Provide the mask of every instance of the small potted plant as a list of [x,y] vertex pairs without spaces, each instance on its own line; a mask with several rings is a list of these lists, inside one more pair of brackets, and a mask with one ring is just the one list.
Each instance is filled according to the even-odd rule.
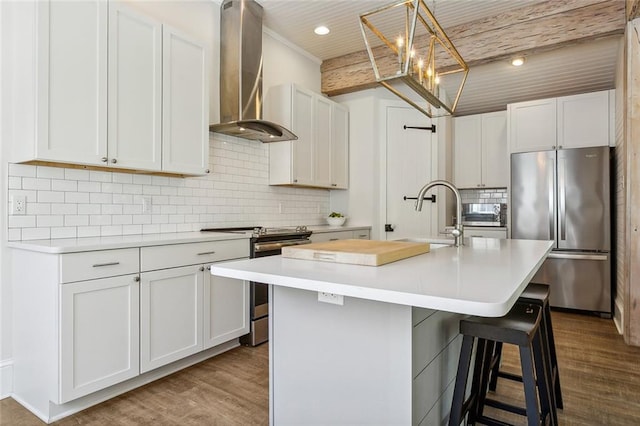
[[327,221],[329,225],[334,226],[341,226],[345,224],[346,218],[342,213],[337,212],[333,212],[327,217]]

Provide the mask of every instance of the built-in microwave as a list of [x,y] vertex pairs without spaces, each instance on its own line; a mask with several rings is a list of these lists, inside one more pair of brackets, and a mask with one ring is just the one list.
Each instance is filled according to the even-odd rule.
[[496,203],[483,204],[471,203],[462,203],[462,224],[466,226],[476,226],[499,227],[505,226],[506,222],[506,204]]

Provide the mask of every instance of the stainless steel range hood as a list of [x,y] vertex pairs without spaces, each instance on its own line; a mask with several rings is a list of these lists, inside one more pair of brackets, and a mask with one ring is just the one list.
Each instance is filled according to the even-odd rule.
[[210,125],[210,131],[265,142],[274,142],[290,140],[296,140],[297,136],[282,126],[262,119],[262,20],[263,8],[253,0],[224,0],[221,5],[220,54],[220,106],[221,124]]

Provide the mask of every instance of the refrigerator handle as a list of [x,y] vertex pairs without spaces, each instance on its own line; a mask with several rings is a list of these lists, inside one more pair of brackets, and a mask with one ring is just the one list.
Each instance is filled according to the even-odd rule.
[[566,240],[566,205],[565,172],[565,160],[562,158],[558,158],[558,196],[559,222],[560,240],[562,241]]
[[561,253],[553,252],[548,255],[548,258],[553,259],[558,259],[581,260],[586,260],[605,261],[609,258],[607,254],[579,254]]
[[555,208],[554,204],[555,192],[554,171],[555,167],[555,163],[554,159],[550,159],[547,169],[548,177],[548,184],[549,222],[549,237],[551,240],[555,240],[554,214]]

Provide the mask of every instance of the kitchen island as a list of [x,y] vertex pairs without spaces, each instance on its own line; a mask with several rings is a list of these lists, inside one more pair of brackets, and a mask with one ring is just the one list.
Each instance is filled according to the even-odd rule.
[[[275,425],[302,424],[440,424],[448,415],[461,340],[458,331],[458,321],[465,315],[502,316],[509,310],[547,256],[552,243],[545,241],[507,240],[471,238],[460,248],[448,246],[433,249],[428,253],[378,267],[362,266],[292,259],[277,256],[212,265],[212,274],[273,284],[270,295],[270,422]],[[339,304],[318,302],[323,292],[339,296],[327,298]]]

